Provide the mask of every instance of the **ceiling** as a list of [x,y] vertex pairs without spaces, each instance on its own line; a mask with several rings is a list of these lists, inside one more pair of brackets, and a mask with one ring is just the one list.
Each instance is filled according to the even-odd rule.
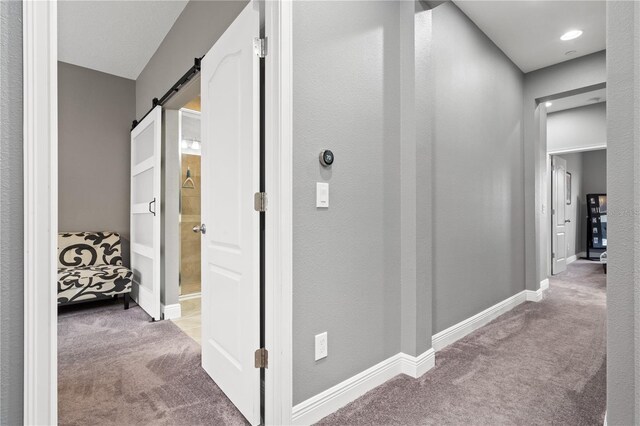
[[547,113],[551,113],[574,108],[598,103],[606,101],[606,90],[605,88],[597,90],[583,93],[558,99],[551,101],[552,105],[546,108]]
[[[605,1],[583,1],[579,0],[567,1],[521,0],[513,1],[454,0],[454,3],[496,44],[524,73],[606,49],[606,18]],[[582,36],[570,41],[563,41],[559,38],[566,32],[573,29],[578,29],[584,32]],[[566,54],[569,50],[576,53]]]
[[58,2],[58,57],[60,61],[131,79],[136,79],[155,52],[188,2],[187,0],[124,1],[97,1],[93,0],[75,1],[66,0]]

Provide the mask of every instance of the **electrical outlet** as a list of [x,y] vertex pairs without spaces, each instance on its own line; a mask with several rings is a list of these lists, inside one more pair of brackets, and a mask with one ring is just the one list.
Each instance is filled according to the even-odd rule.
[[315,336],[315,362],[328,356],[328,337],[327,332],[325,332]]

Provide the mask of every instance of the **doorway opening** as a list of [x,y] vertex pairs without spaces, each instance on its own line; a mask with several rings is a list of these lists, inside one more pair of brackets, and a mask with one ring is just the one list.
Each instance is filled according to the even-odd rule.
[[[58,303],[87,302],[80,308],[59,316],[59,402],[61,423],[105,422],[117,410],[116,423],[149,423],[160,417],[172,424],[241,423],[259,424],[265,420],[264,400],[266,358],[264,313],[265,247],[265,210],[253,201],[263,196],[265,185],[264,139],[264,55],[254,47],[264,36],[264,8],[258,1],[244,7],[204,56],[194,59],[194,65],[162,97],[153,99],[152,108],[137,121],[126,115],[135,115],[135,81],[83,67],[68,78],[69,86],[62,86],[63,122],[72,123],[64,108],[74,109],[81,122],[67,125],[70,129],[90,127],[97,134],[106,130],[94,124],[102,118],[93,114],[128,106],[126,114],[104,117],[101,126],[117,129],[109,144],[122,150],[109,156],[98,151],[100,144],[83,145],[86,157],[107,159],[127,183],[116,191],[118,201],[101,207],[105,218],[121,217],[130,219],[119,233],[112,231],[94,215],[95,206],[84,198],[84,204],[73,210],[80,216],[96,219],[91,227],[81,225],[80,232],[61,235],[60,263],[71,270],[59,272],[59,280],[70,295],[60,294]],[[70,166],[59,167],[78,181],[110,182],[109,173],[99,174],[100,160],[86,166],[87,173],[78,176]],[[86,405],[74,404],[74,398],[85,383],[100,383],[99,389],[88,396]],[[82,108],[82,102],[66,97],[87,94],[92,87],[101,87],[105,95],[92,97],[92,108]],[[83,196],[63,186],[61,196],[71,195],[81,203]],[[121,253],[122,239],[128,240],[130,255]],[[64,131],[60,141],[64,147],[71,139]],[[121,87],[123,96],[106,96]],[[82,77],[88,82],[85,86],[73,83]],[[116,301],[124,296],[124,309]],[[120,161],[130,155],[130,163]]]
[[173,320],[184,332],[199,343],[201,342],[201,245],[200,231],[202,225],[201,214],[201,171],[201,116],[200,97],[199,95],[178,110],[179,139],[177,143],[180,151],[179,156],[180,179],[173,183],[178,186],[179,198],[179,270],[178,274],[180,317]]
[[[58,142],[63,123],[58,122],[60,83],[59,78],[59,28],[90,30],[99,27],[108,16],[97,6],[114,6],[104,2],[58,3],[39,2],[24,8],[24,62],[30,72],[25,75],[25,146],[24,179],[30,183],[25,188],[25,209],[33,213],[29,222],[25,224],[25,263],[31,273],[25,280],[25,330],[24,385],[25,391],[24,418],[28,424],[55,424],[61,422],[59,378],[62,357],[58,356],[57,289],[56,263],[58,258],[56,243],[59,229],[58,198],[64,195],[56,176],[61,169],[57,161],[64,153]],[[267,2],[262,4],[266,21],[264,37],[270,40],[269,54],[265,59],[267,106],[265,141],[269,151],[265,176],[270,193],[270,213],[266,219],[267,248],[266,269],[266,343],[271,354],[272,365],[265,373],[264,388],[268,390],[265,406],[265,422],[269,424],[288,423],[291,417],[291,358],[292,276],[291,212],[292,194],[291,171],[292,130],[291,123],[291,65],[290,60],[292,47],[291,26],[291,5],[287,3]],[[87,404],[86,382],[76,381],[77,386],[82,384],[71,403],[77,403],[77,394],[82,393],[84,407],[89,411],[84,423],[95,422],[98,406],[111,419],[122,410],[122,405],[103,406],[99,394],[96,406]],[[126,143],[127,153],[116,155],[118,162],[107,162],[100,152],[94,152],[92,160],[78,163],[93,166],[89,174],[106,169],[116,176],[124,177],[126,186],[130,186],[130,174],[115,173],[111,167],[127,161],[130,145]],[[84,12],[67,15],[74,19],[82,19],[86,26],[68,25],[70,20],[58,22],[62,5],[85,7]],[[128,375],[113,366],[99,378],[110,378],[116,373],[125,378],[152,378],[141,374],[141,368]],[[109,16],[123,16],[122,7],[139,7],[145,2],[128,2],[118,5]],[[189,418],[197,411],[189,410],[180,414],[180,423],[198,423],[197,419]],[[75,103],[81,113],[90,111],[87,97]],[[189,2],[187,7],[211,7],[221,2]],[[78,79],[70,78],[70,93],[78,93]],[[71,166],[71,176],[82,183],[84,176]],[[96,47],[84,37],[71,36],[70,40],[78,40],[85,45]],[[131,247],[123,237],[122,252],[125,257]],[[145,422],[130,416],[122,419],[122,423]],[[146,323],[154,327],[172,323],[166,320]],[[72,363],[69,368],[79,373],[89,372]],[[73,113],[67,125],[82,122]],[[132,106],[133,102],[119,103],[121,111],[130,111],[122,105]],[[103,99],[113,99],[114,92],[108,90]],[[91,132],[84,137],[84,141],[92,140],[96,134]],[[99,22],[95,26],[86,22],[92,16]],[[106,213],[113,210],[113,205],[96,211]],[[98,355],[105,355],[97,348],[87,347]],[[126,395],[120,394],[123,403],[132,401]],[[225,2],[229,5],[244,7],[243,3]],[[130,125],[125,125],[124,132],[128,139]],[[107,86],[89,85],[93,89],[105,89]],[[151,337],[144,333],[136,333],[145,340]],[[78,158],[73,148],[68,158]],[[106,27],[121,30],[120,24]],[[102,37],[114,46],[114,39]],[[82,53],[82,49],[71,49],[67,51]],[[129,37],[128,33],[120,31],[119,36]],[[100,99],[93,90],[91,99]],[[111,142],[101,146],[112,148]],[[137,29],[136,20],[129,20]],[[81,346],[74,344],[72,349],[77,350]],[[98,123],[106,121],[102,115]],[[209,415],[207,421],[216,422]],[[82,224],[74,223],[77,230]],[[145,364],[146,369],[154,364]]]
[[201,201],[200,197],[201,181],[201,145],[202,141],[200,127],[200,96],[186,104],[179,112],[180,128],[180,166],[181,170],[180,199],[180,277],[179,282],[181,298],[190,297],[197,297],[201,292],[201,284],[200,257],[201,252],[199,235],[193,230],[201,226]]
[[546,102],[547,176],[546,180],[548,211],[547,217],[550,235],[548,247],[549,275],[553,276],[566,271],[568,265],[581,259],[602,264],[606,273],[607,224],[606,179],[606,88],[594,90]]

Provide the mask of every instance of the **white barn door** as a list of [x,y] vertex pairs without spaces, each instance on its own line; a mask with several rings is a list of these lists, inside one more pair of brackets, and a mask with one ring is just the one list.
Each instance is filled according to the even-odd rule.
[[259,213],[254,208],[254,193],[259,192],[260,164],[260,80],[259,59],[254,50],[254,39],[259,38],[260,16],[257,3],[250,2],[203,59],[201,71],[202,167],[202,311],[202,366],[251,424],[260,424],[260,370],[255,367],[254,354],[260,343],[260,278]]
[[552,224],[553,228],[552,245],[552,274],[557,274],[566,270],[567,263],[567,240],[566,223],[570,221],[566,217],[566,160],[554,155],[552,158]]
[[131,131],[131,201],[130,234],[131,267],[133,272],[132,297],[140,307],[146,311],[153,319],[159,320],[161,312],[160,301],[160,242],[161,220],[160,216],[161,194],[161,134],[162,106],[157,106]]

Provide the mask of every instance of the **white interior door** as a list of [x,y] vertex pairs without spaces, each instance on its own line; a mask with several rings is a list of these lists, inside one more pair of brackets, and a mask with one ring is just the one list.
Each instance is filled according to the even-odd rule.
[[259,89],[259,59],[253,49],[254,38],[259,37],[260,19],[257,3],[250,2],[203,59],[201,71],[202,167],[202,220],[207,232],[202,232],[202,366],[251,424],[260,423],[260,392],[259,371],[254,364],[254,354],[260,343],[259,290],[259,213],[254,210],[254,193],[259,191],[260,94]]
[[162,106],[157,106],[131,131],[131,202],[130,235],[131,268],[133,272],[132,299],[155,320],[160,320],[160,230],[161,220],[160,216],[161,194],[161,132]]
[[552,239],[552,274],[557,274],[566,270],[567,254],[567,240],[566,225],[568,221],[566,215],[566,161],[558,156],[552,156],[552,230],[553,234]]

